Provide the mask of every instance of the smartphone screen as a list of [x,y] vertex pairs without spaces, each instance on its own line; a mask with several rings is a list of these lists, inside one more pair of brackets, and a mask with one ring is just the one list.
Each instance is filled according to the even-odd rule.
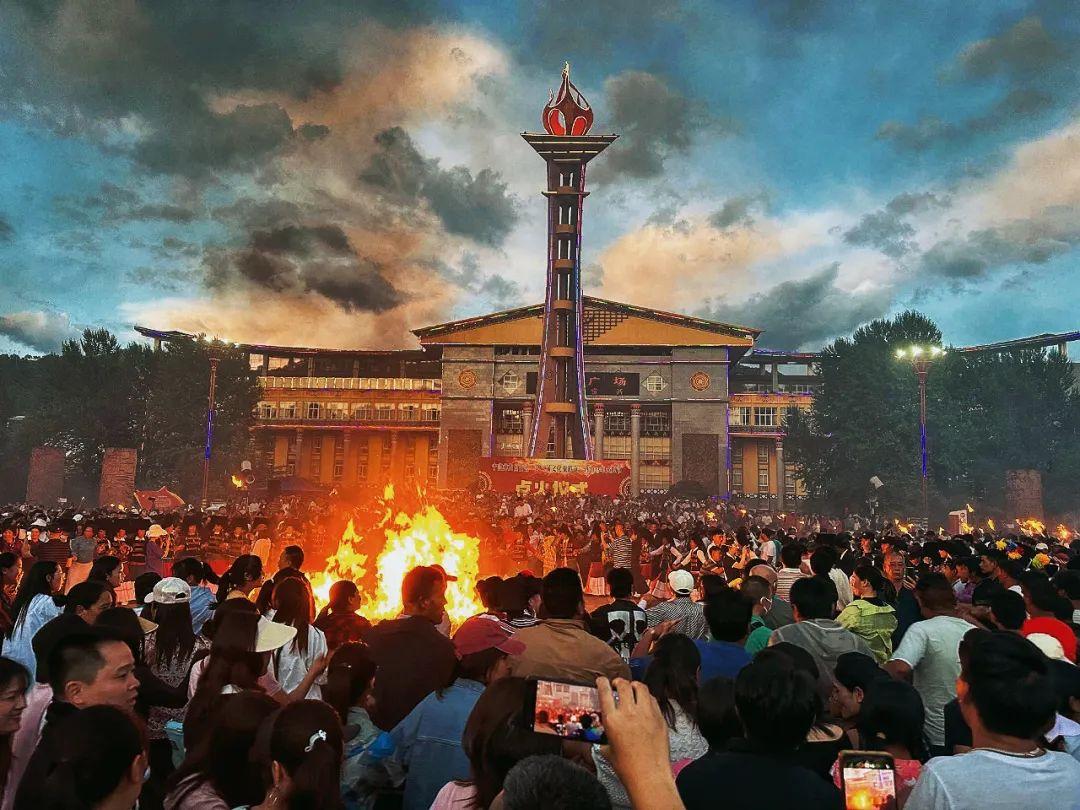
[[894,763],[891,755],[879,752],[863,751],[845,751],[840,753],[840,762],[846,810],[896,810],[897,802]]
[[606,743],[597,690],[594,686],[550,680],[539,679],[533,682],[534,688],[531,711],[534,732],[575,740],[579,740],[591,743]]

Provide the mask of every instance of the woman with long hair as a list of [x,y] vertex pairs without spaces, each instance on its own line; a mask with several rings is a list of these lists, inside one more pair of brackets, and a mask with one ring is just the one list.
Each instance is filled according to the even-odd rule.
[[354,582],[347,580],[339,580],[332,585],[329,591],[329,601],[314,621],[314,626],[323,632],[326,637],[328,648],[332,651],[347,643],[362,641],[372,625],[367,619],[357,613],[362,604],[362,599],[358,588]]
[[23,563],[21,557],[11,552],[2,552],[0,556],[0,634],[7,635],[14,624],[13,604],[23,574]]
[[[671,634],[659,638],[652,648],[652,660],[649,664],[643,680],[658,703],[668,727],[669,759],[672,763],[699,758],[708,752],[709,744],[697,726],[698,682],[701,660],[698,648],[692,640],[682,634]],[[630,798],[599,745],[594,745],[592,750],[597,776],[608,793],[614,808],[630,808]]]
[[64,614],[73,614],[81,618],[89,625],[93,625],[104,611],[114,606],[114,594],[103,582],[95,581],[85,581],[75,584],[67,593],[63,610]]
[[53,756],[43,772],[48,774],[43,783],[34,791],[35,807],[45,810],[129,810],[136,805],[142,787],[146,764],[142,735],[128,714],[112,706],[96,705],[81,710],[64,719],[57,728]]
[[248,598],[262,583],[264,576],[262,561],[258,556],[249,554],[242,554],[235,559],[228,570],[220,577],[217,591],[219,604],[229,599],[240,597]]
[[0,797],[5,793],[12,762],[12,739],[20,726],[22,714],[27,705],[26,692],[30,685],[30,675],[20,663],[7,658],[0,657]]
[[486,810],[501,791],[507,774],[518,761],[534,755],[561,755],[562,741],[554,735],[536,734],[525,720],[523,711],[528,693],[528,683],[524,678],[505,677],[492,684],[481,694],[467,720],[462,739],[462,744],[470,765],[470,779],[448,782],[439,792],[430,810]]
[[[302,580],[291,576],[276,584],[273,593],[273,621],[295,628],[296,635],[292,642],[278,649],[273,658],[273,674],[286,692],[292,691],[304,680],[314,661],[327,655],[328,650],[326,638],[322,631],[310,623],[308,592]],[[313,684],[305,696],[310,699],[318,699],[322,696],[319,684]]]
[[301,700],[283,707],[263,724],[269,724],[269,747],[265,754],[271,778],[262,804],[262,808],[285,808],[289,810],[340,810],[344,807],[341,796],[340,777],[343,752],[343,739],[340,721],[332,708],[320,700]]
[[197,746],[189,748],[185,759],[169,779],[167,795],[164,802],[164,810],[184,810],[188,808],[218,809],[258,804],[264,797],[263,767],[251,757],[260,725],[280,707],[279,703],[263,692],[250,690],[222,697],[209,729]]
[[32,648],[32,639],[41,627],[61,614],[62,608],[57,596],[62,593],[64,578],[64,569],[56,562],[42,561],[34,564],[29,572],[23,579],[12,606],[13,625],[3,642],[2,655],[23,664],[33,681],[36,671],[36,658]]
[[896,609],[882,597],[887,586],[885,578],[881,571],[871,565],[863,563],[856,567],[850,578],[851,587],[855,599],[846,606],[837,617],[837,621],[849,631],[865,640],[873,653],[878,664],[884,663],[893,652],[892,636],[897,627]]
[[112,555],[99,557],[94,562],[85,581],[95,581],[104,583],[115,596],[115,592],[122,580],[123,570],[120,558]]

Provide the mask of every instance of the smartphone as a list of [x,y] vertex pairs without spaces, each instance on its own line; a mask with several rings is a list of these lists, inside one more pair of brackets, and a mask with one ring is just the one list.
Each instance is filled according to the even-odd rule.
[[529,681],[525,711],[534,732],[591,743],[605,744],[607,740],[603,724],[597,689],[593,685],[553,680],[538,679]]
[[839,753],[839,760],[846,810],[896,810],[897,804],[895,765],[892,755],[883,752],[851,750],[844,750]]

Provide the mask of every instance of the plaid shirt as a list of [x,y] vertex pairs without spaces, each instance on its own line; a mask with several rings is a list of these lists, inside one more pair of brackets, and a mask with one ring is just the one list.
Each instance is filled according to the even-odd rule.
[[672,600],[660,603],[646,610],[646,614],[648,627],[653,627],[665,621],[678,618],[683,619],[675,629],[675,632],[685,635],[694,640],[708,640],[710,636],[702,605],[691,600],[689,596],[677,596]]

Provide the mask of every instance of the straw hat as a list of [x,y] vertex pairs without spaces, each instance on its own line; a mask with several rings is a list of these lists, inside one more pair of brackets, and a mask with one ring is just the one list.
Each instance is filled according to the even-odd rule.
[[294,639],[298,630],[292,626],[274,622],[261,618],[259,623],[255,649],[256,653],[271,652],[280,648]]

